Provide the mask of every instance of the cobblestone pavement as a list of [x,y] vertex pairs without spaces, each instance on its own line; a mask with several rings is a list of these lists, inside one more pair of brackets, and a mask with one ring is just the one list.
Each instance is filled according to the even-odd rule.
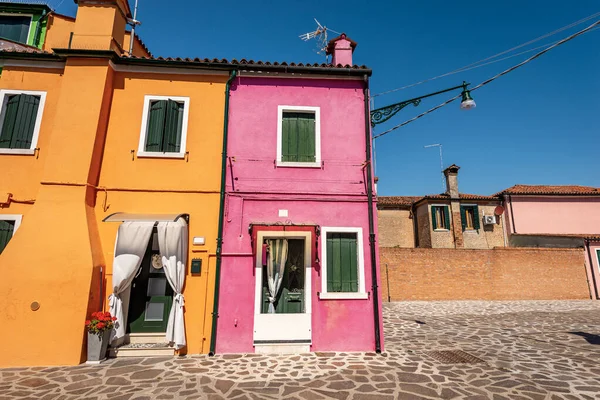
[[600,302],[584,301],[535,301],[531,302],[404,302],[385,304],[384,311],[386,352],[381,355],[370,353],[322,353],[281,356],[268,356],[251,354],[161,358],[115,359],[96,366],[15,368],[0,369],[0,399],[211,399],[289,399],[293,400],[328,399],[366,400],[373,399],[551,399],[600,399]]

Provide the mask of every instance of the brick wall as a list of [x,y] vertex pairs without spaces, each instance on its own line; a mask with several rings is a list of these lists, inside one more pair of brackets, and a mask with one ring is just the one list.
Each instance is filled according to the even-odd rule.
[[379,245],[385,247],[400,247],[411,248],[415,247],[415,240],[414,235],[413,220],[410,216],[410,209],[385,209],[377,211],[378,221],[378,231]]
[[381,273],[381,291],[383,300],[388,301],[388,287],[387,276],[389,276],[389,295],[392,301],[405,300],[510,300],[557,299],[590,299],[584,262],[584,251],[580,249],[545,249],[501,248],[489,250],[459,249],[417,249],[385,248],[379,248]]

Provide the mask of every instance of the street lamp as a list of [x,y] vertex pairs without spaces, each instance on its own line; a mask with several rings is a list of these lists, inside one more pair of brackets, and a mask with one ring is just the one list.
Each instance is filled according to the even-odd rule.
[[443,93],[462,88],[462,92],[461,94],[462,98],[460,108],[466,110],[471,109],[476,107],[476,104],[470,94],[470,90],[468,90],[468,85],[471,84],[464,81],[462,85],[457,86],[425,95],[383,107],[375,109],[370,112],[371,122],[371,126],[375,128],[375,125],[380,124],[387,121],[405,107],[411,104],[415,107],[419,105],[422,99]]

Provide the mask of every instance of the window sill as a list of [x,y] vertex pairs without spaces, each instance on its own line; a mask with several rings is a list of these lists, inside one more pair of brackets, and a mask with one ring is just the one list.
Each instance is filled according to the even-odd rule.
[[339,292],[333,293],[332,293],[323,292],[319,293],[319,299],[324,300],[328,300],[349,299],[368,299],[369,295],[368,293],[343,293]]
[[35,149],[13,149],[3,148],[1,149],[0,150],[0,154],[23,155],[34,155],[35,153]]
[[316,162],[289,162],[277,161],[276,164],[277,167],[281,167],[302,168],[319,168],[319,170],[322,166],[320,161]]
[[185,157],[185,152],[183,153],[168,153],[152,152],[138,151],[137,156],[139,158],[165,158],[184,159]]
[[463,231],[464,233],[477,234],[478,232],[478,230],[474,229],[466,229]]
[[449,232],[449,229],[434,229],[434,232]]

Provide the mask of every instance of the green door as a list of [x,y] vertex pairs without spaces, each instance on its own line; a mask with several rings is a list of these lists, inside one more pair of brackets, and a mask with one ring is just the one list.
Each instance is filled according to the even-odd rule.
[[153,332],[166,332],[167,325],[173,297],[173,292],[171,287],[166,278],[165,273],[160,260],[160,255],[158,245],[156,227],[150,241],[138,274],[134,279],[132,284],[128,316],[128,332],[134,333]]
[[[300,239],[288,239],[288,254],[281,286],[276,298],[275,307],[275,313],[283,314],[296,313],[305,313],[304,300],[305,271],[304,260],[304,240]],[[263,290],[262,313],[268,313],[269,301],[269,293],[267,279],[267,268],[263,268]]]

